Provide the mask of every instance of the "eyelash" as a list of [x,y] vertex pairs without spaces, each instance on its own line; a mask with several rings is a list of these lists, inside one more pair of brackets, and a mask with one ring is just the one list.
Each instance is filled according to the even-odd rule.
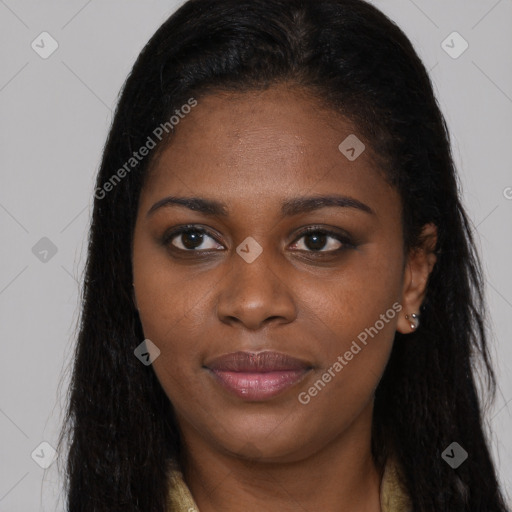
[[[335,239],[342,244],[339,248],[332,250],[320,250],[316,251],[312,250],[304,250],[300,249],[294,251],[301,252],[305,252],[311,254],[325,254],[330,255],[337,254],[348,249],[352,249],[356,248],[356,244],[351,239],[348,235],[341,234],[328,229],[317,226],[310,226],[299,233],[292,243],[295,244],[304,237],[312,233],[317,234],[326,235]],[[207,250],[183,249],[179,248],[171,244],[173,239],[185,233],[193,232],[202,235],[206,235],[211,238],[220,245],[223,245],[204,228],[193,225],[185,225],[166,233],[162,238],[162,243],[173,250],[183,253],[202,253],[217,252],[221,250],[217,249],[205,249]]]

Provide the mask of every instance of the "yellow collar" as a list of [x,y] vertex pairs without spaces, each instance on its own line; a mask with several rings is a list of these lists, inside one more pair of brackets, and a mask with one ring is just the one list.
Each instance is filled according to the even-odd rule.
[[[381,512],[410,512],[411,508],[410,501],[402,485],[397,464],[390,460],[385,467],[381,485],[381,491],[380,495],[381,505]],[[193,498],[180,470],[176,464],[170,465],[169,476],[169,505],[172,510],[178,512],[199,512],[199,509]]]

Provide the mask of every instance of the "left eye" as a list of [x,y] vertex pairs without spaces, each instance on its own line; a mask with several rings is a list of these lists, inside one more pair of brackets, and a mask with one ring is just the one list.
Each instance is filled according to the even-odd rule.
[[[303,234],[292,246],[293,249],[310,251],[315,252],[326,252],[335,251],[341,248],[345,245],[350,245],[344,243],[339,235],[333,235],[321,230],[314,231],[310,231]],[[300,243],[302,239],[306,240],[304,242]],[[325,250],[321,249],[325,248]]]

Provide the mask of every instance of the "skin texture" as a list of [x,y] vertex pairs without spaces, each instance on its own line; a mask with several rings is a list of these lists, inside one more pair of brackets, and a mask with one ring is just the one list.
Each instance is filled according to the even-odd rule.
[[[321,109],[312,97],[281,84],[260,92],[213,94],[200,98],[197,107],[180,122],[171,142],[159,155],[140,198],[133,248],[134,298],[146,336],[162,350],[152,367],[175,409],[184,446],[185,478],[201,511],[227,510],[266,511],[319,510],[330,512],[379,511],[380,474],[370,454],[373,395],[388,360],[396,330],[408,334],[412,329],[405,313],[418,313],[434,262],[435,226],[425,225],[427,243],[404,258],[400,197],[375,167],[369,146],[355,161],[349,161],[338,149],[339,143],[358,130],[340,115]],[[212,358],[239,350],[252,351],[275,350],[306,361],[313,367],[302,382],[266,402],[247,402],[222,390],[203,365]],[[298,394],[306,391],[344,354],[362,331],[376,323],[397,302],[403,307],[308,404],[299,403]],[[280,203],[291,198],[331,195],[351,196],[371,208],[372,214],[353,207],[331,206],[283,218]],[[154,203],[168,196],[208,198],[226,203],[225,215],[209,215],[180,206],[162,207],[147,215]],[[191,224],[209,231],[195,250],[186,235],[177,235],[166,243],[161,239],[173,228]],[[354,246],[346,245],[328,233],[324,245],[299,231],[310,226],[349,235]],[[247,263],[235,250],[250,235],[264,249],[255,261]]]

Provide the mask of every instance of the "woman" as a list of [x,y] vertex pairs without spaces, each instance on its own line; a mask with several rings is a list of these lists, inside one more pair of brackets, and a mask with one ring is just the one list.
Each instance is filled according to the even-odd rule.
[[490,393],[494,385],[485,336],[481,273],[467,218],[460,201],[447,128],[425,68],[402,31],[374,7],[361,0],[190,0],[165,22],[143,50],[123,88],[97,180],[84,290],[83,307],[65,434],[69,436],[67,508],[71,511],[278,511],[505,511],[483,428],[473,372],[477,363],[485,368]]

